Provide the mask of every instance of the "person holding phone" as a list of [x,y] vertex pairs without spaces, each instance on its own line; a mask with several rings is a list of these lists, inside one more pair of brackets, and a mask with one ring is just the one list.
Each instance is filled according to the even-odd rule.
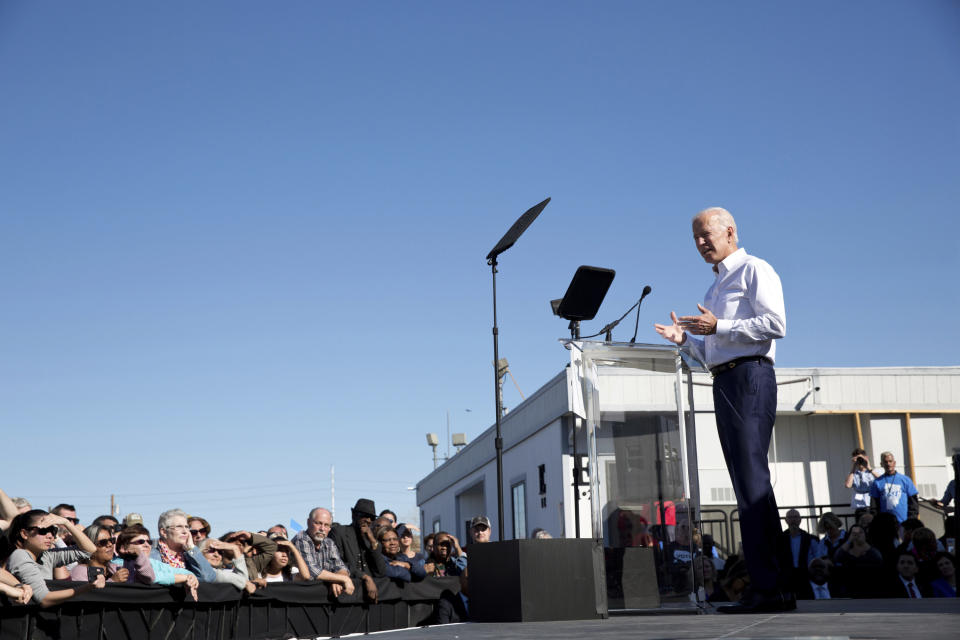
[[98,576],[104,576],[108,581],[119,582],[125,582],[129,576],[129,570],[112,564],[115,553],[115,540],[112,534],[112,527],[94,524],[84,529],[84,534],[95,543],[96,549],[86,560],[78,563],[70,573],[70,580],[81,582],[94,582]]
[[864,449],[858,447],[851,453],[852,468],[845,481],[845,487],[854,491],[851,502],[851,508],[855,509],[864,508],[870,508],[870,488],[876,478],[884,473],[879,469],[872,469],[868,458]]

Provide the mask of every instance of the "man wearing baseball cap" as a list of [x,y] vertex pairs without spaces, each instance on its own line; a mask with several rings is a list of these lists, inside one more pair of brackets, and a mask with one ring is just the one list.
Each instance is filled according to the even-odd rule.
[[491,531],[491,526],[490,521],[485,515],[478,515],[473,518],[470,523],[471,543],[485,543],[490,541]]

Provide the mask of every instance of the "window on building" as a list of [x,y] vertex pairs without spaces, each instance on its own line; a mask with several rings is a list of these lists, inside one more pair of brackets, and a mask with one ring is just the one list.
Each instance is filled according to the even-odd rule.
[[513,524],[513,539],[526,538],[526,521],[525,517],[526,513],[525,496],[525,482],[521,482],[512,486],[512,502]]
[[432,525],[432,529],[433,533],[437,533],[441,531],[441,523],[439,518],[435,520],[434,520]]

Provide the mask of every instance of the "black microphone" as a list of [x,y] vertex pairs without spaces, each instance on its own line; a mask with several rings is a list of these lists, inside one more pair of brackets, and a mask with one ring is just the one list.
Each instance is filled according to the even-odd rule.
[[[640,299],[633,305],[618,319],[604,326],[596,335],[605,334],[605,341],[610,342],[612,337],[611,334],[613,329],[636,307],[639,314],[639,306],[643,300],[652,290],[649,285],[644,288]],[[635,330],[634,339],[636,334],[636,328]]]
[[630,341],[631,344],[634,344],[636,339],[639,323],[639,318],[640,306],[645,297],[652,292],[652,288],[648,285],[643,288],[642,294],[637,304],[637,317],[635,325],[635,331],[633,336]]

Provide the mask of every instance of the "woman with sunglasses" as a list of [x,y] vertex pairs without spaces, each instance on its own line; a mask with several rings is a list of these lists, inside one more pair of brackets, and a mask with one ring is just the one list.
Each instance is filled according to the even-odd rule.
[[[214,570],[216,574],[215,582],[230,584],[242,591],[244,590],[248,593],[254,593],[259,585],[249,579],[248,568],[242,547],[237,543],[226,542],[213,538],[205,538],[198,546],[209,564]],[[263,582],[262,587],[267,583]]]
[[81,582],[92,582],[100,575],[113,582],[126,582],[130,575],[130,570],[112,563],[115,553],[114,540],[111,527],[94,524],[85,529],[84,533],[96,546],[96,550],[84,561],[79,562],[70,573],[70,580]]
[[[53,578],[53,568],[87,559],[97,548],[78,526],[63,517],[40,510],[31,510],[15,517],[3,540],[0,552],[0,561],[5,561],[7,569],[22,583],[29,585],[33,591],[32,600],[45,608],[66,601],[73,597],[105,586],[105,577],[99,574],[94,581],[78,587],[50,591],[45,581]],[[78,547],[55,548],[55,541],[59,525],[69,530]]]
[[[149,530],[141,524],[134,524],[125,528],[117,537],[116,548],[125,566],[135,573],[134,581],[149,584],[146,580],[148,573],[152,583],[163,585],[171,585],[182,584],[197,599],[198,578],[188,569],[177,568],[156,559],[151,556],[152,545]],[[147,559],[149,573],[145,567],[142,571],[137,567],[142,567],[144,555]]]
[[467,568],[467,558],[460,546],[456,537],[446,532],[438,532],[434,539],[434,546],[432,555],[424,567],[426,574],[436,577],[457,576],[464,574]]
[[188,515],[188,522],[189,532],[195,544],[199,545],[204,539],[208,538],[212,528],[209,522],[200,516]]
[[413,546],[414,538],[414,534],[411,526],[401,522],[395,529],[399,539],[400,551],[401,556],[412,561],[416,560],[422,565],[428,558],[428,554],[422,551],[418,552],[414,551]]

